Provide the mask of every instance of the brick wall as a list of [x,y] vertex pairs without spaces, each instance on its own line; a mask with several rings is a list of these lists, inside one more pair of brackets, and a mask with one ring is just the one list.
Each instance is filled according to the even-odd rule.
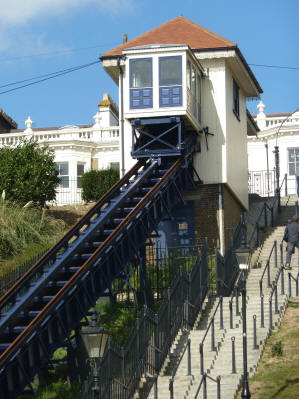
[[[185,193],[184,198],[187,200],[194,200],[195,236],[197,245],[203,244],[206,236],[208,239],[208,243],[210,247],[220,247],[219,232],[219,184],[207,184],[205,185],[201,185],[196,191]],[[228,244],[232,233],[239,220],[243,208],[236,198],[226,185],[222,184],[223,214],[222,218],[224,233],[224,251]]]

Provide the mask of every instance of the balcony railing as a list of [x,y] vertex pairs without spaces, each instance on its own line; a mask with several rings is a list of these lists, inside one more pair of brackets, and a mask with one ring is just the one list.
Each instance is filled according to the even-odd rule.
[[62,142],[79,141],[99,143],[113,143],[117,144],[119,141],[119,127],[115,126],[106,128],[96,128],[92,126],[87,128],[72,127],[68,127],[60,129],[50,130],[38,130],[9,133],[0,134],[0,147],[7,145],[13,145],[15,146],[19,144],[25,139],[29,140],[31,138],[36,141],[42,143],[49,143],[50,145],[55,142]]

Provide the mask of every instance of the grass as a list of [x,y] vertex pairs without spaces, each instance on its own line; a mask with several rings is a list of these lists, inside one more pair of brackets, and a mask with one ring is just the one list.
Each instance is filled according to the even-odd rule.
[[[251,394],[251,399],[298,399],[299,395],[299,329],[298,325],[299,311],[299,304],[290,302],[281,325],[276,331],[271,334],[267,341],[263,355],[258,366],[256,374],[248,380]],[[237,398],[241,397],[239,392]]]

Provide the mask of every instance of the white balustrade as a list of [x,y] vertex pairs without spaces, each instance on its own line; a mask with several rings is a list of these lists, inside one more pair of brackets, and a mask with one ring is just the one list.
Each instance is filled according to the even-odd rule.
[[119,127],[117,126],[112,127],[96,129],[92,127],[88,128],[67,127],[62,129],[41,131],[35,130],[31,132],[25,131],[13,133],[8,133],[0,134],[0,147],[7,145],[11,145],[15,146],[19,144],[24,140],[28,140],[32,139],[40,143],[54,144],[54,142],[71,142],[75,141],[101,143],[119,143]]

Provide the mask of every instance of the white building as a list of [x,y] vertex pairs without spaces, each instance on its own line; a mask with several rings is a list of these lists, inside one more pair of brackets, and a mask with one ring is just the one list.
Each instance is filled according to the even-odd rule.
[[292,194],[296,194],[296,183],[295,172],[299,165],[299,110],[290,113],[272,114],[264,114],[265,106],[261,101],[257,106],[259,113],[255,116],[255,120],[258,126],[260,131],[255,135],[248,137],[248,157],[249,185],[250,191],[265,196],[274,194],[275,169],[276,165],[274,151],[276,146],[279,153],[279,183],[282,184],[282,195],[284,195],[285,189],[285,182],[287,178],[287,185],[288,193]]
[[15,129],[15,125],[11,125],[11,129],[8,131],[0,132],[0,147],[6,145],[16,145],[25,139],[33,139],[39,143],[48,145],[55,153],[55,159],[61,180],[61,184],[57,189],[57,194],[55,203],[58,205],[73,204],[78,204],[82,203],[80,178],[83,173],[91,169],[104,169],[110,167],[119,168],[119,138],[118,115],[118,108],[108,94],[105,94],[102,101],[98,105],[99,109],[94,118],[95,123],[88,125],[56,127],[46,128],[32,128],[33,122],[29,116],[25,123],[26,130]]
[[[121,168],[125,173],[132,165],[134,157],[139,158],[143,156],[142,151],[154,155],[179,153],[180,142],[175,140],[176,131],[172,129],[171,120],[178,122],[187,137],[190,131],[197,133],[200,150],[194,157],[194,168],[204,183],[197,192],[185,197],[195,202],[198,235],[216,236],[208,233],[212,225],[219,229],[217,233],[221,245],[226,229],[230,233],[238,220],[241,212],[248,208],[248,195],[247,134],[256,133],[255,125],[246,108],[246,98],[259,97],[262,90],[239,49],[236,44],[183,17],[177,17],[103,54],[102,59],[103,67],[119,87],[121,152],[123,155]],[[160,147],[152,145],[158,134]],[[172,141],[172,146],[164,143],[167,138]],[[158,125],[161,121],[161,127],[151,128],[154,124]],[[150,129],[156,133],[149,135]],[[171,132],[172,137],[166,136]],[[205,221],[200,221],[203,216]]]

